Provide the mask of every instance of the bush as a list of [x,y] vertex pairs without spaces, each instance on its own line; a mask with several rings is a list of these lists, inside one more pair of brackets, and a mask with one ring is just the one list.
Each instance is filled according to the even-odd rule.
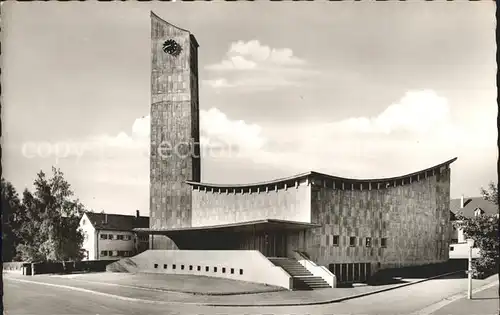
[[481,257],[473,260],[472,265],[472,274],[474,279],[484,279],[488,277],[497,273],[498,271],[498,253],[496,258],[494,254],[488,253],[481,253]]

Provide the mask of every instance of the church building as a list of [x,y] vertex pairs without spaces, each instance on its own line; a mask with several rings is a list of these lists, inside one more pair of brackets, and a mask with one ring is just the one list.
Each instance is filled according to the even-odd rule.
[[[136,228],[137,233],[149,236],[151,249],[127,261],[134,261],[136,271],[190,274],[199,274],[279,285],[292,289],[302,285],[317,286],[321,277],[330,287],[337,283],[363,281],[380,269],[444,262],[448,259],[450,216],[450,166],[457,158],[408,174],[392,178],[355,179],[310,172],[270,181],[229,185],[203,182],[201,176],[199,114],[198,42],[190,32],[173,25],[151,12],[151,138],[150,173],[150,228]],[[114,267],[131,272],[131,265],[120,261]]]

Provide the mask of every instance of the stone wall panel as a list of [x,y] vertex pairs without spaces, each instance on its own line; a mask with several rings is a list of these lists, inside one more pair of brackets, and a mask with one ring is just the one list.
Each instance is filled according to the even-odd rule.
[[220,193],[218,188],[207,188],[206,192],[203,188],[193,190],[193,201],[192,226],[198,226],[226,224],[256,220],[271,219],[275,219],[302,222],[310,223],[311,219],[310,214],[310,187],[302,183],[300,186],[291,188],[256,192],[251,193],[247,190],[243,192],[239,189],[231,189],[228,191],[222,189]]
[[[372,263],[374,268],[398,267],[441,262],[448,260],[449,209],[450,187],[450,168],[445,168],[433,175],[419,180],[382,189],[342,190],[327,188],[322,185],[312,185],[311,190],[311,222],[324,224],[323,228],[307,230],[306,252],[319,264],[326,265],[333,263]],[[332,246],[334,234],[339,236],[339,246]],[[351,247],[348,240],[351,236],[356,237],[356,245]],[[387,248],[381,248],[381,238],[387,238]],[[371,237],[371,247],[366,247],[366,237]]]

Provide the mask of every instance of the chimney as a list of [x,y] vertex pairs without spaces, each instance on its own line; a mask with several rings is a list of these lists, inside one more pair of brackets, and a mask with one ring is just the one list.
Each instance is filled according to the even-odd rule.
[[464,205],[464,196],[463,193],[461,197],[460,208],[463,209]]
[[108,222],[108,216],[106,212],[104,215],[104,224],[107,224]]
[[139,218],[140,216],[140,211],[138,210],[136,210],[136,218]]

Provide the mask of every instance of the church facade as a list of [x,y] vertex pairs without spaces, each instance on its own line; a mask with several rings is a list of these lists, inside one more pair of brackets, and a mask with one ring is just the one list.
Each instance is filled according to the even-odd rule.
[[392,178],[368,179],[353,179],[312,172],[260,183],[227,185],[204,183],[201,179],[198,78],[198,43],[192,34],[165,21],[151,12],[151,145],[150,168],[150,226],[135,231],[150,235],[150,248],[173,250],[257,250],[267,257],[291,257],[292,253],[299,252],[319,265],[326,266],[333,274],[340,274],[350,264],[362,265],[366,274],[380,269],[443,262],[448,259],[449,235],[450,166],[456,158],[414,173]]

